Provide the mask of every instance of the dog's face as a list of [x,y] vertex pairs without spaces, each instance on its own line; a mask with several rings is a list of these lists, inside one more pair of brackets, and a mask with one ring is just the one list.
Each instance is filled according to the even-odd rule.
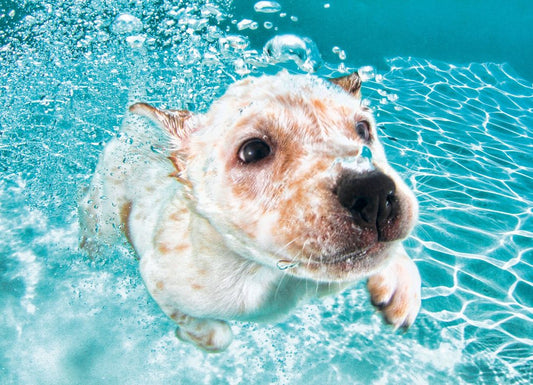
[[245,79],[232,85],[207,113],[187,120],[175,113],[165,113],[146,106],[142,113],[156,119],[175,134],[176,151],[171,158],[179,172],[178,179],[187,187],[193,210],[206,219],[223,237],[227,246],[244,257],[283,269],[291,274],[322,281],[352,280],[368,274],[383,264],[396,243],[408,235],[417,217],[417,203],[412,193],[388,163],[378,138],[374,119],[369,109],[361,105],[359,94],[360,81],[357,74],[329,81],[310,76],[282,74]]

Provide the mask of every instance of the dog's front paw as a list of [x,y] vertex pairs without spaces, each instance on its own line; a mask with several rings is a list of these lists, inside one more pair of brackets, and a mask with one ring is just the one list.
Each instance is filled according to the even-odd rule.
[[191,318],[187,324],[180,325],[176,330],[176,335],[180,340],[191,343],[210,353],[214,353],[224,351],[229,345],[232,342],[233,336],[231,329],[228,323],[223,321],[203,319],[197,319]]
[[417,268],[413,261],[402,252],[402,254],[394,258],[388,266],[368,279],[367,286],[370,293],[372,304],[378,308],[383,314],[386,321],[394,326],[395,330],[400,327],[406,329],[412,325],[419,311],[421,303],[421,279]]

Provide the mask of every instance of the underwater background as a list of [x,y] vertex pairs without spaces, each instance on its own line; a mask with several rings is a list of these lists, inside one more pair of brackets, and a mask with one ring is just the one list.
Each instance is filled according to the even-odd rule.
[[[64,1],[0,1],[0,383],[7,384],[528,384],[533,382],[533,69],[533,5],[527,1],[349,1],[171,1],[82,0]],[[420,221],[405,245],[422,273],[422,310],[415,324],[405,333],[392,331],[371,306],[363,282],[337,296],[310,302],[279,324],[231,323],[236,338],[226,353],[209,355],[175,339],[173,322],[166,318],[144,288],[133,253],[122,245],[91,261],[78,250],[77,200],[89,181],[104,144],[118,132],[135,88],[143,90],[145,100],[157,106],[202,112],[237,78],[277,72],[282,68],[327,77],[358,70],[365,81],[362,89],[365,102],[374,110],[388,158],[414,190],[420,202]]]

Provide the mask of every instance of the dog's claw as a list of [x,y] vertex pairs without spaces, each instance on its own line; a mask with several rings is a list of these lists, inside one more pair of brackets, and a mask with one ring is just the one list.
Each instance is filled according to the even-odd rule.
[[406,330],[412,325],[419,311],[421,302],[420,286],[421,286],[419,273],[414,262],[405,255],[401,255],[393,260],[386,268],[369,278],[367,284],[368,289],[370,293],[372,303],[383,315],[386,322],[390,324],[396,329],[400,328]]

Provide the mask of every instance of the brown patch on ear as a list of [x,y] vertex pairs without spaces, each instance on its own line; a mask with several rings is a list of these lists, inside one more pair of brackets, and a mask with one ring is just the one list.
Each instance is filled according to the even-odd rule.
[[167,158],[170,160],[174,167],[176,171],[173,172],[168,176],[174,178],[180,183],[190,188],[192,188],[192,183],[188,180],[182,177],[185,166],[185,165],[183,161],[180,157],[178,153],[173,153]]
[[122,230],[127,240],[130,244],[134,250],[136,254],[136,258],[139,259],[139,255],[135,249],[135,247],[132,241],[131,233],[130,228],[129,221],[133,205],[131,201],[127,201],[121,206],[119,210],[119,214],[122,226]]
[[130,112],[147,117],[165,129],[170,134],[180,139],[182,139],[187,136],[189,129],[186,125],[186,122],[193,114],[187,110],[162,110],[145,103],[136,103],[129,107]]
[[333,83],[339,86],[349,93],[357,98],[361,98],[361,90],[360,90],[362,82],[357,72],[344,76],[332,79],[328,79]]

